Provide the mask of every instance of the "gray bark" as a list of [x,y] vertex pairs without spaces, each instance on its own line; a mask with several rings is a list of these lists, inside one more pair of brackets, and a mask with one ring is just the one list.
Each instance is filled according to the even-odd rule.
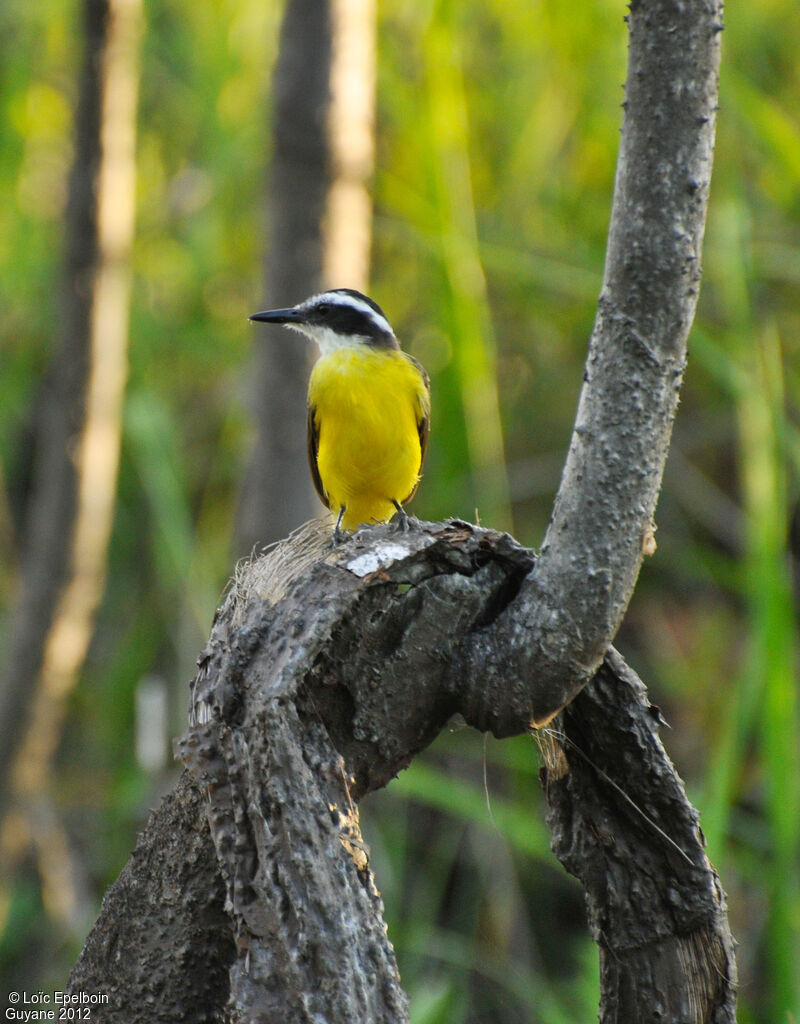
[[[178,747],[190,773],[177,797],[168,798],[106,903],[71,980],[72,989],[109,992],[114,1021],[145,1021],[143,1007],[159,1000],[159,1021],[224,1019],[220,1000],[228,991],[219,979],[214,988],[218,1018],[188,1013],[198,979],[229,977],[231,1019],[253,1021],[402,1022],[409,1018],[358,825],[356,801],[388,781],[428,744],[452,714],[459,712],[473,725],[468,696],[476,680],[462,675],[452,654],[499,619],[531,569],[534,556],[507,536],[457,523],[424,525],[403,536],[385,525],[361,532],[336,551],[327,550],[328,530],[318,525],[246,569],[219,612],[193,687],[190,727]],[[696,816],[657,736],[658,718],[635,675],[612,649],[589,687],[570,705],[553,734],[553,752],[543,773],[556,854],[586,887],[591,927],[601,950],[604,1022],[733,1022],[735,967],[720,884],[705,855]],[[174,951],[137,974],[133,965],[120,974],[115,958],[120,947],[149,950],[144,934],[158,935],[158,948]],[[176,815],[174,805],[193,785],[203,793],[211,841],[196,815]],[[223,884],[229,918],[217,913]],[[186,891],[187,899],[163,899],[166,891]]]
[[223,1020],[223,1010],[229,995],[229,965],[234,955],[234,937],[224,905],[225,891],[205,817],[206,798],[186,773],[159,809],[152,815],[128,863],[106,895],[97,921],[70,978],[71,991],[106,996],[109,1001],[91,1009],[92,1019],[119,1022],[211,1022]]
[[662,716],[649,702],[642,682],[612,647],[592,681],[558,718],[559,753],[541,773],[549,809],[547,820],[552,832],[551,847],[565,867],[581,881],[586,892],[590,928],[599,948],[601,975],[600,1024],[645,1024],[652,1021],[723,1023],[735,1021],[736,973],[734,945],[726,919],[725,897],[718,877],[706,858],[697,812],[688,801],[682,784],[656,735]]
[[[686,343],[699,292],[700,258],[711,173],[717,100],[722,4],[716,0],[636,0],[631,5],[629,55],[625,110],[604,276],[573,436],[552,516],[536,567],[498,627],[502,641],[485,645],[479,635],[467,657],[481,682],[474,698],[479,722],[501,736],[525,720],[543,723],[570,701],[598,668],[627,608],[643,557],[643,541],[653,519],[686,360]],[[536,695],[527,684],[524,668],[536,679]],[[538,650],[533,665],[529,663],[531,648]]]

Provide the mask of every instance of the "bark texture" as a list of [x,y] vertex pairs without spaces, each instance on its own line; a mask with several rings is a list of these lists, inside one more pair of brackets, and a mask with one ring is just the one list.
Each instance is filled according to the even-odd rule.
[[[711,175],[717,102],[722,4],[716,0],[634,0],[629,9],[630,40],[625,110],[604,276],[573,435],[555,506],[535,570],[500,624],[504,643],[486,646],[478,636],[469,658],[483,667],[481,687],[474,697],[483,725],[500,735],[516,729],[524,718],[542,725],[572,698],[598,668],[618,628],[633,591],[652,524],[686,359],[686,343],[699,292],[701,248]],[[536,701],[525,683],[522,669],[532,645],[539,647],[535,665]]]
[[230,986],[228,966],[233,956],[234,942],[230,919],[224,908],[225,891],[206,820],[206,798],[186,772],[159,809],[152,815],[120,877],[107,892],[99,916],[70,978],[71,991],[108,996],[108,1002],[91,1008],[92,1019],[133,1024],[174,1021],[199,1022],[222,1021]]
[[718,877],[706,858],[698,817],[657,736],[661,713],[649,703],[643,684],[612,647],[592,681],[560,716],[556,733],[556,755],[542,772],[552,835],[551,845],[562,864],[584,884],[591,928],[600,953],[601,981],[600,1024],[645,1024],[654,1020],[674,1022],[726,1022],[735,1020],[736,972],[733,942],[726,921],[725,898]]
[[[474,726],[468,695],[475,682],[453,654],[493,626],[530,572],[534,556],[505,535],[455,522],[425,525],[401,535],[390,525],[363,530],[338,549],[330,551],[328,526],[316,523],[243,571],[216,619],[193,686],[189,728],[178,747],[191,776],[182,785],[203,792],[211,843],[192,814],[176,815],[169,797],[140,845],[154,856],[135,856],[106,900],[100,920],[72,977],[72,989],[111,992],[113,1006],[138,1005],[141,986],[160,1003],[159,1020],[209,1020],[175,1008],[191,1004],[196,978],[230,978],[229,1019],[255,1021],[405,1022],[409,1016],[358,826],[356,802],[364,793],[383,785],[429,743],[452,714],[459,712]],[[697,817],[657,736],[658,718],[635,675],[612,649],[594,679],[551,731],[552,751],[543,775],[557,855],[586,885],[592,928],[601,950],[604,1022],[733,1022],[735,967],[720,884],[704,853]],[[142,977],[118,976],[113,960],[119,947],[138,948],[149,916],[161,947],[183,951],[148,965]],[[227,931],[215,909],[223,883],[229,917]],[[164,902],[163,893],[175,884],[189,891],[188,899]],[[165,834],[175,855],[157,859]],[[125,901],[131,889],[140,894],[132,915]],[[191,956],[180,937],[197,932]],[[132,1010],[106,1019],[139,1021]],[[214,988],[218,1001],[226,987],[219,981]],[[207,890],[209,905],[193,896]]]

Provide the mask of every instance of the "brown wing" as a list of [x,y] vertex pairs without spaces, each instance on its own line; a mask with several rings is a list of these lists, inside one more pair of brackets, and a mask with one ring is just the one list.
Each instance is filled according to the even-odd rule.
[[313,482],[317,492],[325,506],[330,508],[330,502],[323,486],[318,466],[319,427],[316,421],[315,408],[309,404],[307,414],[307,448],[309,465]]
[[[407,353],[403,353],[419,372],[426,392],[426,400],[420,403],[420,408],[417,420],[417,427],[420,445],[420,460],[419,473],[421,474],[426,455],[430,430],[430,379],[423,366],[413,357]],[[418,487],[418,480],[411,492],[401,503],[403,505],[410,501],[414,496]]]

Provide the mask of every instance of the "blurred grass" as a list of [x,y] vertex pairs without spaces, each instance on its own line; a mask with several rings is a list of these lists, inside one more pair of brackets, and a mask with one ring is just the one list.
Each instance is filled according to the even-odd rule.
[[168,407],[153,394],[135,392],[128,397],[125,416],[125,435],[128,449],[138,472],[151,517],[155,578],[162,586],[164,605],[182,607],[190,616],[196,639],[201,640],[206,634],[210,620],[220,600],[220,578],[226,567],[226,548],[224,534],[217,530],[203,544],[197,541],[196,532],[203,520],[191,508],[185,462],[178,447],[180,431]]
[[738,474],[741,488],[744,531],[739,590],[748,622],[745,641],[718,737],[711,754],[705,795],[701,803],[703,825],[711,856],[724,876],[742,836],[737,831],[738,808],[743,798],[763,804],[765,835],[762,840],[765,856],[747,870],[751,885],[766,884],[766,918],[762,941],[766,956],[766,1008],[776,1021],[790,1008],[800,1007],[800,875],[800,760],[798,756],[797,657],[797,619],[788,549],[790,505],[786,440],[789,424],[783,366],[785,355],[775,322],[758,322],[751,301],[752,276],[748,265],[752,247],[750,218],[744,201],[732,199],[716,218],[721,243],[715,253],[717,286],[723,290],[728,323],[718,345],[702,353],[729,392],[738,425]]
[[[502,742],[461,730],[441,735],[429,752],[398,777],[386,793],[370,796],[363,808],[363,826],[378,881],[381,885],[404,983],[411,996],[412,1020],[481,1020],[492,1006],[502,1007],[503,1021],[565,1022],[590,1018],[596,1011],[598,984],[596,955],[587,934],[571,932],[571,924],[583,918],[580,887],[560,874],[549,851],[549,834],[541,822],[542,798],[538,784],[538,747],[530,736]],[[531,885],[530,863],[532,859],[542,876]],[[554,944],[551,936],[559,931],[570,940]]]
[[[740,946],[741,1022],[800,1020],[799,771],[797,748],[797,613],[787,539],[800,488],[800,409],[800,12],[792,0],[771,0],[729,10],[703,290],[667,479],[658,512],[658,554],[646,566],[619,642],[674,726],[664,737],[700,808],[711,857],[720,869]],[[421,516],[475,515],[535,545],[543,534],[568,440],[600,281],[625,77],[624,7],[607,0],[578,8],[547,0],[526,4],[385,0],[380,9],[379,124],[373,293],[434,380],[432,448],[415,510]],[[270,142],[266,103],[281,6],[249,0],[200,5],[154,0],[148,6],[139,155],[139,210],[129,396],[109,582],[98,633],[73,708],[53,788],[99,893],[124,861],[154,784],[132,760],[134,691],[139,677],[155,670],[174,682],[178,707],[231,566],[228,541],[248,434],[245,399],[250,339],[245,320],[260,289],[261,191]],[[581,894],[550,856],[538,786],[536,749],[528,738],[500,743],[462,732],[445,735],[383,794],[365,803],[363,819],[415,1022],[587,1021],[596,1013],[597,962],[586,933]],[[57,314],[63,210],[79,47],[77,1],[11,2],[0,9],[4,70],[0,83],[0,301],[0,468],[3,551],[13,556],[28,482],[31,420]],[[56,934],[28,869],[10,898],[10,926],[0,942],[0,980],[36,983],[36,957],[46,950],[52,976],[66,971],[78,937]],[[10,596],[14,573],[2,567],[2,597]]]
[[471,784],[462,778],[456,786],[447,773],[436,769],[426,760],[420,760],[399,776],[393,785],[393,791],[458,818],[460,822],[472,822],[494,830],[523,854],[551,865],[552,860],[549,848],[549,833],[542,822],[533,814],[541,810],[537,803],[507,800],[492,794],[488,787],[484,788],[483,780],[478,784]]
[[456,7],[448,0],[434,0],[429,22],[422,26],[421,38],[425,92],[423,112],[423,174],[431,197],[430,210],[440,251],[441,271],[439,325],[451,340],[452,360],[461,407],[478,515],[502,530],[513,529],[499,404],[496,349],[489,306],[486,280],[481,261],[471,179],[468,114],[459,42],[451,24]]

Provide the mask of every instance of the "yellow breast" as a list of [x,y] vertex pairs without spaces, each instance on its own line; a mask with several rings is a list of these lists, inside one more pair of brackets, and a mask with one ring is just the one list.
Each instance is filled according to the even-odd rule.
[[401,351],[358,346],[338,349],[319,359],[312,372],[308,395],[309,407],[313,410],[317,433],[317,468],[332,511],[337,514],[344,505],[343,527],[351,531],[363,523],[389,520],[395,513],[394,500],[402,504],[412,496],[418,482],[422,460],[419,424],[429,416],[429,395],[422,373],[416,364]]

